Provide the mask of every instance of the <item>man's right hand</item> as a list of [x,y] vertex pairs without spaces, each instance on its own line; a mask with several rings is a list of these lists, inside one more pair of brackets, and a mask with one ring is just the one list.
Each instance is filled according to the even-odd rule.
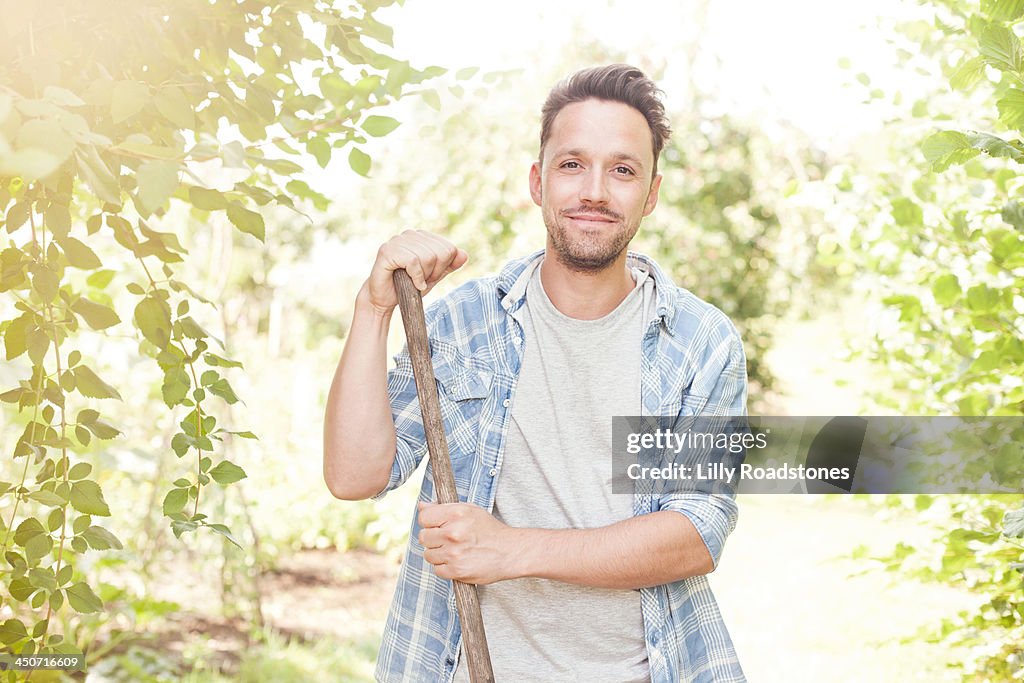
[[405,269],[420,292],[425,294],[447,275],[464,265],[468,259],[467,253],[439,235],[419,230],[407,230],[385,242],[380,248],[369,277],[360,293],[380,314],[389,314],[398,304],[398,297],[393,282],[393,270]]

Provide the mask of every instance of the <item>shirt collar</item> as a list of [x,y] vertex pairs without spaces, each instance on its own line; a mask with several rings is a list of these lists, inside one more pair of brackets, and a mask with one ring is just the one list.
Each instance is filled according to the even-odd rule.
[[[544,256],[546,250],[540,250],[525,257],[511,261],[501,270],[497,277],[497,289],[503,307],[510,314],[516,313],[525,301],[528,278],[522,277],[526,271],[531,270]],[[657,304],[656,309],[657,315],[669,330],[673,329],[672,325],[676,312],[675,300],[676,288],[674,284],[661,269],[654,260],[645,255],[630,251],[627,255],[627,267],[638,267],[647,271],[654,280]]]

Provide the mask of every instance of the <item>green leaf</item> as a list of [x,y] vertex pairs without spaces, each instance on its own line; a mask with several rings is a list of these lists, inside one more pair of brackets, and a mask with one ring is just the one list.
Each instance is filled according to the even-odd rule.
[[9,589],[10,594],[15,600],[22,601],[27,601],[32,594],[36,590],[25,576],[15,579],[10,582]]
[[120,187],[117,179],[100,157],[95,147],[89,146],[84,148],[80,148],[75,151],[75,156],[81,176],[93,191],[97,198],[112,204],[120,205]]
[[1014,21],[1024,15],[1024,0],[982,0],[981,7],[982,11],[992,19],[996,21]]
[[72,506],[79,511],[84,513],[101,516],[110,516],[110,511],[103,497],[101,489],[96,482],[89,480],[83,480],[72,483],[70,501]]
[[73,369],[76,389],[84,396],[95,398],[115,398],[121,401],[121,396],[115,388],[105,382],[93,371],[88,367],[83,364]]
[[227,208],[227,201],[222,192],[194,186],[189,187],[189,200],[196,208],[204,210],[220,210]]
[[1024,125],[1024,91],[1014,88],[1008,90],[1006,95],[997,101],[997,105],[1000,120],[1010,128],[1021,130]]
[[1016,200],[1012,200],[1005,205],[1001,211],[1001,217],[1007,224],[1011,225],[1019,231],[1024,231],[1024,203]]
[[375,137],[383,137],[396,129],[400,124],[398,120],[385,116],[373,115],[367,117],[361,125],[362,129],[368,134]]
[[14,538],[14,542],[19,545],[24,546],[32,539],[36,537],[47,533],[41,522],[37,519],[33,517],[29,517],[20,524],[15,531]]
[[44,119],[32,119],[26,122],[19,128],[15,142],[15,146],[21,150],[41,150],[52,154],[61,163],[68,159],[76,147],[75,141],[65,130],[56,119],[46,118]]
[[147,161],[140,166],[136,174],[139,197],[144,207],[150,212],[158,210],[178,187],[180,166],[176,163],[167,161]]
[[32,278],[33,287],[37,292],[47,304],[55,298],[59,289],[60,279],[58,275],[47,267],[40,267],[34,274]]
[[89,286],[99,289],[104,289],[112,280],[116,272],[112,270],[100,270],[89,275],[86,281]]
[[239,481],[247,476],[243,469],[229,461],[225,460],[219,463],[210,470],[209,474],[216,482],[222,485],[227,485]]
[[974,361],[970,366],[970,372],[985,373],[993,370],[1000,366],[1001,359],[999,354],[992,350],[988,350],[982,352]]
[[265,226],[263,217],[258,213],[247,209],[237,202],[230,202],[227,207],[227,215],[232,224],[236,226],[241,232],[253,235],[262,242],[265,238]]
[[1019,141],[1008,142],[996,136],[985,133],[972,133],[969,138],[973,147],[986,153],[993,157],[1000,157],[1009,158],[1019,163],[1024,163],[1024,148]]
[[86,104],[82,99],[72,92],[63,88],[50,85],[45,87],[43,91],[43,99],[48,101],[61,107],[78,107]]
[[948,306],[955,302],[960,295],[961,289],[957,276],[953,274],[944,274],[937,279],[933,285],[932,290],[936,303],[942,306]]
[[367,178],[371,168],[371,157],[367,154],[357,148],[353,147],[350,151],[348,159],[350,167],[357,173]]
[[204,359],[208,365],[218,367],[216,366],[225,367],[237,367],[241,368],[245,366],[240,362],[224,358],[211,353],[204,354]]
[[418,92],[426,104],[436,111],[440,111],[441,105],[440,97],[436,90],[432,89],[424,90]]
[[29,498],[38,502],[46,506],[61,506],[67,503],[67,501],[53,491],[42,489],[28,494]]
[[47,177],[59,168],[63,161],[60,157],[46,150],[32,148],[12,151],[8,153],[0,154],[0,177],[7,176],[21,177],[29,181]]
[[44,212],[44,223],[51,231],[56,239],[61,240],[67,237],[71,226],[71,220],[69,207],[56,203],[52,203]]
[[967,294],[967,304],[969,309],[975,312],[982,312],[989,311],[998,306],[1000,297],[998,291],[983,284],[981,285],[976,285],[968,289]]
[[176,538],[180,538],[183,533],[190,532],[196,530],[199,525],[197,522],[185,520],[174,520],[171,524],[171,528]]
[[9,619],[0,624],[0,641],[6,645],[11,645],[20,640],[28,637],[28,633],[23,623],[17,619]]
[[82,582],[78,582],[67,588],[66,592],[69,603],[77,612],[84,613],[100,612],[103,608],[103,603],[100,599],[86,583]]
[[319,83],[320,89],[325,99],[337,107],[341,107],[345,105],[352,96],[353,92],[352,86],[337,75],[332,72],[320,78]]
[[78,414],[76,421],[81,424],[91,424],[98,420],[100,413],[93,409],[83,409]]
[[92,465],[88,463],[77,463],[68,471],[68,477],[71,481],[82,479],[90,473],[92,469]]
[[1003,521],[1004,535],[1013,538],[1024,537],[1024,506],[1016,510],[1007,511],[1004,516]]
[[175,86],[164,86],[159,89],[154,98],[154,102],[159,112],[169,121],[181,129],[191,129],[195,124],[195,117],[191,106],[182,90]]
[[32,314],[28,313],[24,313],[9,324],[4,334],[4,340],[6,352],[6,358],[9,360],[16,358],[27,350],[27,336],[29,331],[35,324]]
[[208,524],[207,527],[217,533],[221,535],[236,546],[241,549],[242,545],[235,538],[228,527],[222,524]]
[[939,172],[943,171],[955,164],[961,164],[973,158],[979,154],[979,150],[973,147],[970,138],[963,133],[956,131],[943,131],[927,138],[921,146],[926,159],[932,166],[932,170]]
[[144,83],[133,81],[118,81],[113,88],[111,98],[111,113],[114,123],[120,123],[140,112],[150,98],[149,87]]
[[53,544],[52,538],[48,535],[40,535],[28,541],[25,546],[25,550],[26,558],[29,564],[35,564],[37,560],[42,558],[51,551]]
[[38,329],[28,331],[26,341],[29,358],[36,364],[41,364],[49,348],[51,341],[48,335],[43,331]]
[[92,329],[96,330],[100,330],[108,328],[119,323],[120,319],[114,310],[106,306],[94,302],[84,297],[80,297],[71,307],[74,312],[81,316]]
[[1021,45],[1020,39],[1007,27],[995,24],[989,24],[982,32],[979,44],[981,54],[988,64],[1002,71],[1007,71],[1019,73],[1024,69],[1024,50]]
[[165,348],[170,342],[171,330],[171,314],[169,305],[162,299],[152,296],[146,296],[136,307],[134,313],[134,320],[145,338],[161,349]]
[[239,400],[230,385],[226,379],[220,379],[210,385],[209,388],[211,392],[225,400],[229,404],[234,404]]
[[30,217],[32,206],[31,202],[15,202],[7,211],[5,219],[6,228],[9,233],[12,232],[26,223]]
[[181,512],[184,508],[188,501],[188,488],[175,488],[168,492],[163,503],[163,512],[166,516]]
[[48,591],[52,591],[57,589],[57,585],[55,576],[52,569],[47,568],[37,567],[30,570],[29,575],[29,579],[32,584],[38,588],[42,588]]
[[967,60],[960,65],[950,78],[950,85],[952,89],[957,90],[964,91],[968,90],[981,81],[985,73],[986,64],[983,58],[979,56]]
[[917,204],[909,199],[900,197],[892,201],[893,208],[892,213],[894,219],[899,226],[919,226],[923,224],[923,209]]
[[98,550],[112,549],[123,550],[123,545],[117,537],[105,528],[94,525],[88,528],[82,535],[91,548]]
[[188,452],[189,448],[193,445],[194,441],[189,435],[181,433],[176,433],[171,442],[172,449],[179,458],[184,456]]
[[120,434],[120,431],[102,420],[98,420],[86,426],[94,435],[101,439],[111,439]]
[[162,389],[163,400],[168,407],[172,407],[181,403],[186,396],[190,387],[190,379],[187,372],[181,367],[176,366],[168,369],[165,373]]
[[71,266],[85,270],[91,270],[99,267],[103,264],[93,250],[84,243],[73,237],[68,236],[58,240]]
[[332,156],[332,148],[324,137],[319,136],[309,138],[306,147],[308,152],[312,154],[321,168],[326,168]]
[[258,160],[261,164],[281,175],[291,175],[302,171],[303,167],[297,163],[286,159],[276,159],[266,158]]

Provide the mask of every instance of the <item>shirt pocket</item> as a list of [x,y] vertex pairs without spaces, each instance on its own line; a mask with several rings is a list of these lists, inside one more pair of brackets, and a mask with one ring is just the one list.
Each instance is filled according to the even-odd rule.
[[709,396],[699,394],[685,393],[682,397],[679,413],[680,416],[694,416],[699,415],[709,400]]
[[454,345],[447,342],[433,341],[431,345],[435,376],[439,388],[438,393],[451,457],[455,459],[475,452],[486,400],[490,395],[495,373],[481,361],[468,357]]

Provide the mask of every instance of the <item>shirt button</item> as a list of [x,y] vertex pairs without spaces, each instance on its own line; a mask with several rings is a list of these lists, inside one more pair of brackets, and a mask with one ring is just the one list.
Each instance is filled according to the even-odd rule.
[[505,408],[509,407],[511,403],[510,399],[507,398],[503,400],[502,404]]
[[522,342],[522,338],[517,336],[513,337],[513,341],[514,345],[519,346]]
[[496,468],[491,468],[489,472],[490,476],[496,476],[496,475],[498,471]]

